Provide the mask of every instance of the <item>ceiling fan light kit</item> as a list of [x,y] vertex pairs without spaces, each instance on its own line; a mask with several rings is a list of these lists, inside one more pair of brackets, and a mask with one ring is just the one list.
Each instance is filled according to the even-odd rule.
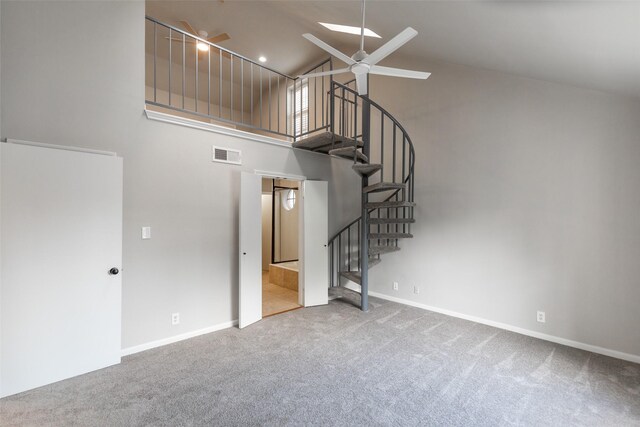
[[371,54],[367,54],[364,48],[365,26],[365,0],[362,0],[362,25],[360,31],[360,49],[350,57],[336,49],[309,33],[303,34],[303,37],[348,65],[348,67],[325,72],[313,73],[299,76],[305,78],[339,74],[350,72],[355,74],[357,90],[360,95],[367,95],[368,91],[367,84],[367,74],[418,79],[427,79],[431,73],[375,65],[379,62],[401,47],[416,36],[418,33],[415,29],[408,27]]
[[[230,36],[226,33],[222,33],[212,37],[209,37],[209,32],[202,30],[196,31],[188,22],[183,20],[184,21],[179,21],[180,23],[187,32],[197,38],[205,40],[210,43],[215,44],[229,40]],[[197,39],[191,40],[184,40],[184,43],[189,44],[195,45],[198,50],[202,52],[208,52],[210,48],[209,44],[204,42]],[[173,42],[183,43],[183,38],[173,38],[165,37]]]

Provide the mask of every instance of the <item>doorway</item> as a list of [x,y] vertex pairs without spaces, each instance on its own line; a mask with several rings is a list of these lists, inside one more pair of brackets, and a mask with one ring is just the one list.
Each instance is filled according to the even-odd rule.
[[[239,296],[238,323],[240,328],[246,327],[262,319],[263,288],[262,279],[264,270],[262,248],[262,212],[263,178],[294,181],[298,188],[294,196],[283,189],[283,197],[279,196],[280,203],[292,203],[292,198],[296,198],[294,204],[299,205],[297,217],[298,265],[298,305],[306,307],[328,304],[329,265],[327,248],[328,242],[328,183],[324,181],[309,180],[304,177],[290,176],[268,172],[255,171],[254,173],[242,172],[240,183],[239,224]],[[280,252],[280,256],[286,256],[288,252]]]
[[288,179],[262,178],[262,316],[266,317],[296,309],[302,307],[299,295],[299,216],[300,182]]

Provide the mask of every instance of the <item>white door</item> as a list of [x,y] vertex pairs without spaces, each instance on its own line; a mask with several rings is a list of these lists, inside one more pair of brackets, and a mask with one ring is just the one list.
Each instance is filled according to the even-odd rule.
[[261,266],[262,258],[261,202],[262,176],[242,171],[241,177],[239,235],[239,264],[239,327],[243,328],[262,319],[262,270]]
[[299,276],[301,283],[300,287],[303,291],[303,304],[305,307],[328,304],[329,271],[328,260],[328,186],[326,181],[314,181],[304,180],[303,185],[303,195],[300,232],[301,262]]
[[121,362],[121,274],[110,274],[110,268],[121,269],[122,223],[122,159],[114,156],[7,143],[1,143],[1,280],[1,355],[0,396],[6,396]]

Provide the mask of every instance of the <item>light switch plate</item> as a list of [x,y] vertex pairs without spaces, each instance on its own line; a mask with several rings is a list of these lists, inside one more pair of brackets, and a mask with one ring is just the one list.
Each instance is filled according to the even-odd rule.
[[145,227],[142,227],[142,239],[150,239],[151,237],[151,227],[147,226],[143,226]]

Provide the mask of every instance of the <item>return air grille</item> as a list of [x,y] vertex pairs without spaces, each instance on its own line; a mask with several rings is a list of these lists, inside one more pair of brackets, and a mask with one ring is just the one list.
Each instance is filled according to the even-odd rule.
[[241,151],[237,150],[220,147],[213,146],[213,161],[218,162],[239,165],[241,164]]

